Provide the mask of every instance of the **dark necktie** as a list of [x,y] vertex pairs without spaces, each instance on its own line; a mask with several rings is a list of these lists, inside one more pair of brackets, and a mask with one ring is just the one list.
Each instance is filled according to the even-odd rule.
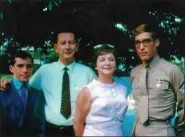
[[141,95],[140,104],[142,107],[142,114],[140,114],[140,119],[141,123],[146,124],[147,124],[148,120],[148,108],[149,110],[148,102],[149,104],[148,96],[149,98],[148,91],[148,79],[147,81],[148,77],[148,67],[150,66],[146,65],[144,69],[143,67],[142,77],[140,78],[144,78],[142,80],[143,86],[142,84],[144,94],[142,97]]
[[27,96],[26,95],[28,91],[28,87],[26,83],[23,83],[21,89],[21,98],[24,104],[24,109],[22,115],[22,116],[19,123],[19,127],[22,125],[25,113],[26,109],[27,101]]
[[62,101],[61,106],[61,111],[60,111],[63,116],[67,119],[70,117],[71,113],[71,109],[70,96],[70,91],[69,78],[68,71],[67,73],[68,68],[66,66],[64,69],[63,79],[62,90],[62,98],[61,103]]
[[25,106],[26,106],[27,102],[27,98],[26,94],[28,90],[28,88],[26,84],[27,83],[23,83],[21,93],[21,97],[23,101]]

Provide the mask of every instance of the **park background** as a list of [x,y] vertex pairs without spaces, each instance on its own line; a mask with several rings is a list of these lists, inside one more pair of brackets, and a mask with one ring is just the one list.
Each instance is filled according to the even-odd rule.
[[184,41],[185,37],[185,23],[184,19],[185,15],[185,2],[182,0],[0,0],[0,77],[11,79],[12,76],[9,71],[8,64],[9,56],[14,52],[21,49],[30,52],[34,58],[34,72],[43,64],[49,63],[57,60],[57,55],[54,50],[51,41],[52,37],[56,30],[60,30],[61,26],[66,25],[73,26],[78,37],[78,41],[80,45],[78,53],[76,56],[76,61],[92,67],[92,62],[91,60],[93,48],[96,44],[107,43],[114,45],[117,49],[118,53],[118,65],[116,75],[117,80],[128,88],[128,94],[129,108],[125,119],[123,128],[125,136],[130,136],[133,124],[135,119],[134,112],[134,103],[129,78],[130,70],[140,62],[134,50],[133,35],[133,31],[136,26],[142,23],[148,23],[156,27],[156,30],[160,32],[161,40],[161,44],[158,50],[161,57],[179,66],[184,73],[184,52],[185,45]]

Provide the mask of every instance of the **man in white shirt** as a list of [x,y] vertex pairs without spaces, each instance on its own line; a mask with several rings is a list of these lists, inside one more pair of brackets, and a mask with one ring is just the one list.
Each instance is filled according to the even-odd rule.
[[[74,136],[73,126],[72,125],[72,121],[74,117],[74,113],[76,105],[76,99],[78,94],[83,87],[93,80],[96,76],[95,72],[90,68],[84,65],[75,62],[75,57],[74,59],[75,54],[78,50],[78,44],[75,35],[72,31],[66,30],[68,31],[60,31],[57,35],[55,40],[53,41],[54,47],[59,56],[59,61],[55,62],[41,66],[33,76],[30,80],[30,85],[37,89],[42,90],[44,94],[46,101],[45,110],[47,123],[46,124],[46,136],[54,136],[58,135],[59,136],[63,135],[68,136]],[[63,100],[62,97],[63,80],[64,68],[67,67],[68,71],[69,78],[70,98],[71,108],[70,112],[70,116],[66,118],[61,113],[61,105]]]

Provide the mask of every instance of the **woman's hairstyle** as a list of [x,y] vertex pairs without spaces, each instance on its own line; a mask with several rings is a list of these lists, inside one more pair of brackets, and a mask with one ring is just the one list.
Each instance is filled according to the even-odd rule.
[[110,44],[99,44],[95,46],[94,47],[93,60],[93,64],[95,67],[98,56],[105,55],[109,53],[112,53],[114,56],[116,60],[116,51],[115,46],[114,46]]

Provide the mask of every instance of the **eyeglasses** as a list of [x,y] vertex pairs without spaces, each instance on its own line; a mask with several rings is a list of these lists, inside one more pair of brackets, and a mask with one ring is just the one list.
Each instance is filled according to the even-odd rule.
[[135,43],[136,46],[140,46],[141,44],[141,43],[145,46],[149,45],[151,43],[149,42],[155,41],[151,38],[147,39],[143,39],[142,41],[136,40]]

